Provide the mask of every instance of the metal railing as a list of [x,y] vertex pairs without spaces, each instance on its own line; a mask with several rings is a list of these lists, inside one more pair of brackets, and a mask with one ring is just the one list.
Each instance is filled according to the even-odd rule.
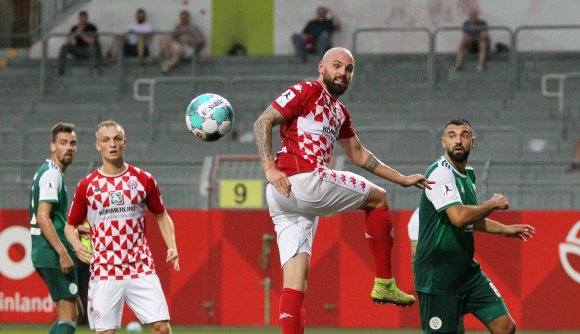
[[[437,62],[436,58],[437,54],[437,36],[444,32],[455,31],[462,31],[464,27],[439,27],[433,31],[432,36],[432,46],[433,46],[431,50],[433,54],[431,58],[433,59],[431,66],[431,78],[433,79],[432,84],[434,88],[439,83],[437,72]],[[514,58],[513,53],[514,55],[513,40],[511,37],[513,36],[513,31],[509,27],[505,26],[488,26],[487,29],[489,31],[503,31],[507,32],[510,37],[510,53],[509,51],[510,59],[510,63],[512,63]],[[510,73],[513,77],[514,72]],[[515,86],[512,86],[512,89],[515,89]]]
[[[570,80],[576,80],[580,79],[580,72],[572,72],[560,74],[553,73],[542,76],[541,89],[542,95],[547,98],[558,98],[558,112],[557,116],[561,119],[561,135],[562,139],[567,139],[569,130],[570,122],[572,115],[569,106],[566,106],[566,82]],[[557,81],[557,90],[553,91],[549,90],[548,86],[550,81]]]
[[518,38],[522,32],[526,31],[539,30],[576,30],[580,30],[580,25],[527,25],[523,26],[517,27],[511,36],[511,43],[513,47],[513,56],[512,67],[513,65],[512,74],[513,84],[517,91],[519,90],[521,85],[520,81],[519,58],[518,46],[519,42]]
[[428,28],[423,27],[393,28],[388,28],[377,27],[373,28],[360,28],[355,30],[353,34],[352,41],[352,48],[353,54],[359,54],[358,43],[359,36],[363,34],[374,33],[415,33],[426,34],[428,38],[427,52],[428,56],[427,67],[427,72],[429,83],[434,81],[433,73],[431,70],[434,60],[434,51],[433,36],[431,32]]

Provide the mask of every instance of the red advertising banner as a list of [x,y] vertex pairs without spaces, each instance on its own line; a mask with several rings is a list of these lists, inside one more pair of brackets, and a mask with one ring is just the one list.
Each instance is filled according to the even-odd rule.
[[[173,324],[261,326],[267,321],[277,326],[277,309],[282,280],[273,226],[266,210],[172,210],[171,215],[175,223],[182,271],[176,273],[164,262],[165,246],[152,217],[148,217],[147,236],[168,301]],[[476,232],[476,257],[504,298],[512,316],[520,329],[580,330],[578,311],[580,307],[580,211],[534,211],[512,212],[497,212],[492,217],[507,224],[524,223],[534,225],[537,230],[536,239],[526,242]],[[419,328],[419,307],[399,308],[393,306],[373,304],[370,298],[373,276],[373,267],[364,236],[364,215],[359,211],[321,219],[315,240],[306,303],[308,326]],[[56,317],[55,308],[43,283],[30,262],[30,242],[27,210],[0,210],[0,323],[49,323]],[[396,227],[393,257],[394,273],[398,284],[404,291],[413,291],[413,277],[406,225],[411,211],[394,211],[391,216]],[[470,329],[484,328],[475,318],[467,316],[466,327]],[[126,308],[124,316],[125,322],[132,318],[131,312]]]

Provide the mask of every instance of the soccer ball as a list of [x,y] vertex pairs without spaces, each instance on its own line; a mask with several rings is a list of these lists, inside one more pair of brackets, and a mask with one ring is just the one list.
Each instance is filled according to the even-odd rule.
[[133,322],[128,323],[126,327],[127,332],[142,332],[142,327],[140,323],[136,321],[131,321]]
[[227,135],[233,126],[234,118],[234,111],[231,105],[226,99],[219,95],[210,93],[205,93],[198,96],[191,101],[186,110],[185,120],[188,129],[194,137],[200,140],[210,142],[216,141]]

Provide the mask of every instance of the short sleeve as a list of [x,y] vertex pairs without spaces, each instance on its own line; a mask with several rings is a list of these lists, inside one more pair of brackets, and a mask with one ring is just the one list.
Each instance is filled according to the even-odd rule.
[[59,190],[62,184],[62,176],[59,170],[53,169],[49,169],[43,173],[39,180],[39,202],[46,202],[57,203]]
[[157,182],[151,174],[148,174],[147,181],[147,193],[145,202],[148,208],[152,213],[157,215],[165,211],[165,207],[163,201]]
[[339,134],[337,139],[351,138],[355,135],[355,131],[354,130],[349,112],[344,109],[345,111],[345,120],[340,129]]
[[289,120],[298,117],[302,111],[303,102],[305,93],[304,94],[304,89],[306,88],[304,83],[299,83],[290,87],[279,96],[276,100],[272,102],[272,106],[278,111],[279,111],[286,120]]
[[436,183],[431,186],[431,189],[425,189],[426,196],[433,205],[436,210],[440,212],[454,205],[463,204],[458,190],[453,172],[449,169],[440,165],[427,177]]
[[68,217],[67,222],[69,225],[78,226],[84,222],[87,215],[87,192],[88,182],[84,178],[78,185],[70,208]]

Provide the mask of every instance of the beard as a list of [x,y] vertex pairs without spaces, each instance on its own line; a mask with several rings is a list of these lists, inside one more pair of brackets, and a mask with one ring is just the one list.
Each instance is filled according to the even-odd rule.
[[346,90],[348,88],[349,82],[344,77],[344,86],[339,85],[334,83],[334,80],[326,70],[324,70],[323,77],[323,82],[325,85],[329,93],[334,96],[339,96],[343,94]]
[[470,153],[470,150],[464,148],[464,151],[462,152],[455,153],[453,149],[448,149],[447,152],[448,156],[455,162],[461,163],[465,162],[468,158]]

